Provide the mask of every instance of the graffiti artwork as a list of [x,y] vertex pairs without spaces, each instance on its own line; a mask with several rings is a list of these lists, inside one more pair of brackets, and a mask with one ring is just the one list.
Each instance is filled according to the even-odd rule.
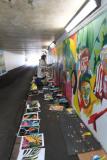
[[[95,136],[102,135],[102,134],[104,127],[102,129],[102,133],[100,129],[97,132],[97,126],[100,128],[102,127],[95,124],[99,121],[103,124],[103,115],[105,115],[107,111],[107,13],[104,13],[98,17],[93,21],[91,22],[76,33],[72,35],[68,38],[63,41],[63,44],[61,41],[61,48],[63,49],[58,50],[59,46],[57,44],[57,50],[56,54],[57,58],[57,65],[60,69],[62,65],[63,67],[59,71],[58,78],[56,75],[56,79],[59,81],[60,79],[63,84],[63,90],[69,102],[75,109],[78,114],[85,123],[92,131],[95,135]],[[104,140],[103,144],[107,147],[107,142],[106,145]],[[107,117],[105,120],[107,124]],[[57,71],[58,73],[58,69],[57,67]],[[63,58],[60,57],[62,56]]]

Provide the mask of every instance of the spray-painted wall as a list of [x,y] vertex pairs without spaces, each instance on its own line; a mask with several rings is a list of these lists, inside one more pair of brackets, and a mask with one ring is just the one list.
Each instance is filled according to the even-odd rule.
[[60,84],[61,87],[68,99],[72,106],[74,107],[78,114],[95,136],[100,142],[106,151],[107,151],[107,136],[106,138],[107,132],[107,12],[105,13],[104,13],[86,26],[73,35],[66,39],[56,47],[56,52],[53,57],[57,57],[57,69],[55,73],[55,76],[57,84]]

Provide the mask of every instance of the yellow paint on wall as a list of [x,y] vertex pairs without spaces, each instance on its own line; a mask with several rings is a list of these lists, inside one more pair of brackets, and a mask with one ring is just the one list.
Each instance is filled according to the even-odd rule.
[[72,35],[69,39],[70,41],[70,48],[72,53],[76,63],[77,61],[77,53],[76,49],[77,41],[77,34]]
[[77,90],[76,92],[73,99],[73,105],[78,115],[79,115],[80,111],[80,109],[78,101],[78,95]]
[[63,53],[63,43],[59,44],[56,48],[56,54],[58,55],[62,55]]

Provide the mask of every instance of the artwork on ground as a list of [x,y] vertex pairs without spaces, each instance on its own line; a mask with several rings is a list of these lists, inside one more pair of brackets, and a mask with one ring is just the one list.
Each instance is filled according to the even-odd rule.
[[22,120],[28,120],[26,119],[31,120],[39,120],[39,117],[38,112],[33,112],[29,113],[25,113],[23,116]]
[[4,51],[0,50],[0,75],[4,74],[6,71],[5,63],[4,58],[3,52]]
[[32,135],[22,137],[21,145],[20,148],[23,149],[27,149],[35,147],[43,147],[44,145],[44,135],[42,133],[38,134],[40,133]]
[[17,160],[45,160],[45,148],[33,148],[29,149],[21,149],[18,156]]
[[96,124],[97,119],[102,117],[107,111],[107,56],[107,13],[103,13],[103,14],[90,23],[86,26],[73,35],[66,39],[60,44],[62,45],[57,45],[56,49],[57,61],[57,71],[56,78],[62,86],[61,86],[67,97],[67,98],[71,104],[76,110],[77,112],[81,117],[89,126],[92,125],[95,131],[97,131]]
[[23,119],[20,126],[23,127],[32,127],[30,126],[35,127],[39,126],[40,122],[40,120],[33,120],[25,119],[24,121]]
[[32,135],[38,133],[39,133],[39,126],[31,127],[33,126],[28,127],[30,126],[23,126],[25,127],[20,127],[19,132],[18,130],[18,135],[17,136],[19,137],[28,135]]

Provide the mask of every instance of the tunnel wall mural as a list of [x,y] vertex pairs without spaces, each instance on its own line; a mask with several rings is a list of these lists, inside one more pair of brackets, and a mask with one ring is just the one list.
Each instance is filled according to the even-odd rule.
[[4,50],[0,50],[0,76],[4,74],[6,72],[5,61],[3,51]]
[[78,114],[85,123],[89,129],[93,132],[94,136],[100,141],[102,145],[105,149],[107,152],[107,137],[106,139],[107,131],[107,13],[103,13],[102,15],[98,17],[93,21],[73,35],[72,35],[56,46],[56,53],[51,53],[55,58],[57,57],[56,69],[54,74],[56,82],[62,89],[67,98],[68,98],[69,102],[75,109]]

